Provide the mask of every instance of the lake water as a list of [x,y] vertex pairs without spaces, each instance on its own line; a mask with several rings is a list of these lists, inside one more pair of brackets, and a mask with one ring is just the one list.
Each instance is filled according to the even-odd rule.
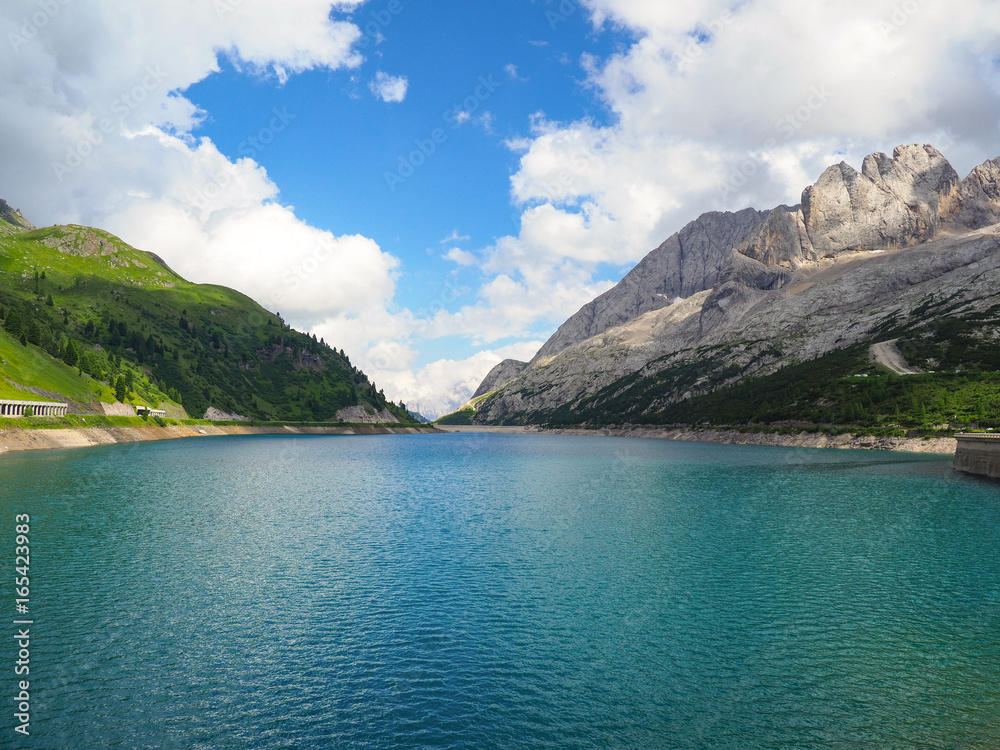
[[[212,438],[0,457],[0,503],[9,621],[14,621],[14,515],[31,515],[31,737],[14,734],[10,699],[0,722],[0,746],[50,748],[987,748],[1000,747],[1000,484],[956,475],[947,459],[917,455],[737,447],[607,438],[463,434],[443,436]],[[0,696],[16,696],[12,637],[0,654]]]

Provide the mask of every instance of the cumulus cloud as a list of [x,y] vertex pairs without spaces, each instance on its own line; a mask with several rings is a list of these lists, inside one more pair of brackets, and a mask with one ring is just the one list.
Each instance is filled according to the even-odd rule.
[[461,266],[469,266],[474,265],[477,261],[477,257],[470,253],[457,248],[452,248],[442,256],[444,259],[452,261]]
[[477,388],[486,373],[506,358],[525,360],[532,358],[544,341],[526,341],[495,349],[485,349],[463,360],[441,359],[419,368],[401,367],[394,369],[373,368],[374,376],[379,384],[383,384],[405,402],[409,408],[418,411],[428,417],[435,418],[456,410],[468,400]]
[[[235,286],[271,309],[301,318],[346,314],[371,304],[384,304],[393,297],[397,260],[364,236],[337,236],[306,224],[278,202],[278,188],[252,157],[230,162],[210,140],[190,137],[204,115],[180,92],[218,69],[219,50],[241,69],[280,80],[311,68],[355,68],[361,59],[352,48],[360,33],[354,25],[331,18],[331,11],[350,11],[358,1],[290,0],[277,8],[264,0],[223,0],[213,3],[185,0],[170,4],[140,4],[111,0],[96,4],[52,3],[52,12],[38,13],[41,6],[29,0],[12,0],[0,12],[0,69],[0,190],[38,223],[80,223],[104,227],[136,246],[156,252],[190,280]],[[249,128],[253,135],[240,151],[251,156],[295,127],[296,113],[277,109]]]
[[387,103],[396,103],[404,101],[407,93],[409,82],[405,76],[392,76],[382,71],[379,71],[369,85],[371,91],[378,98]]

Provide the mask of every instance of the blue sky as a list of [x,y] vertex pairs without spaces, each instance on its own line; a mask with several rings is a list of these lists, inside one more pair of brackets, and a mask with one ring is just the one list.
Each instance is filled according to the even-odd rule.
[[643,256],[701,212],[793,204],[826,166],[909,143],[933,143],[961,173],[1000,153],[1000,17],[995,0],[957,0],[947,3],[859,0],[806,4],[793,0],[692,0],[680,4],[638,0],[510,0],[505,3],[401,0],[177,0],[164,4],[128,0],[7,0],[0,8],[0,194],[37,224],[76,223],[98,226],[161,256],[191,281],[232,286],[345,351],[392,397],[433,416],[461,406],[492,366],[507,357],[529,359],[562,321],[617,281]]
[[[530,135],[531,117],[540,112],[557,121],[589,120],[607,124],[610,115],[587,82],[579,61],[586,55],[605,57],[624,44],[627,35],[613,29],[595,30],[582,10],[564,15],[555,7],[531,1],[426,3],[410,2],[364,4],[350,16],[366,34],[360,46],[366,61],[357,69],[307,72],[280,83],[275,77],[248,77],[223,59],[221,70],[186,90],[186,96],[208,114],[194,135],[208,137],[233,161],[251,152],[280,189],[279,201],[294,206],[297,217],[336,234],[361,233],[401,260],[396,302],[415,311],[432,303],[441,279],[455,273],[461,285],[477,285],[480,276],[474,268],[461,268],[440,257],[454,246],[473,253],[520,229],[520,214],[510,197],[510,176],[518,167],[518,156],[505,143]],[[378,71],[407,78],[407,94],[403,102],[384,102],[368,88]],[[271,121],[275,109],[296,118],[267,146],[249,142]],[[417,364],[424,365],[450,351],[457,356],[455,340],[424,346]],[[412,176],[399,166],[418,151]],[[457,114],[465,112],[471,119],[460,124]]]

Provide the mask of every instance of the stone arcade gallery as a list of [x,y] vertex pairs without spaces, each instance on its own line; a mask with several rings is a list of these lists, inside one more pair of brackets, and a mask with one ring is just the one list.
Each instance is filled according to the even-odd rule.
[[16,418],[24,416],[26,409],[30,407],[35,416],[65,416],[68,412],[68,403],[4,400],[0,399],[0,417]]

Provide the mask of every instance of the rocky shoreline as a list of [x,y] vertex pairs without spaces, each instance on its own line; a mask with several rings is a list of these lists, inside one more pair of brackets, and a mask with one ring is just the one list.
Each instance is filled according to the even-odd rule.
[[859,436],[848,434],[832,436],[819,433],[803,432],[792,434],[743,432],[735,430],[705,430],[644,428],[562,429],[550,429],[534,427],[440,426],[441,430],[448,432],[490,432],[506,434],[563,434],[567,435],[628,437],[742,445],[859,450],[875,450],[952,455],[956,452],[958,441],[954,438],[904,438]]
[[414,434],[438,431],[432,428],[393,427],[377,425],[314,427],[275,426],[268,427],[237,425],[173,425],[161,427],[153,424],[130,427],[58,428],[48,429],[0,429],[0,453],[40,450],[53,450],[94,447],[104,445],[203,437],[245,435],[352,435]]

